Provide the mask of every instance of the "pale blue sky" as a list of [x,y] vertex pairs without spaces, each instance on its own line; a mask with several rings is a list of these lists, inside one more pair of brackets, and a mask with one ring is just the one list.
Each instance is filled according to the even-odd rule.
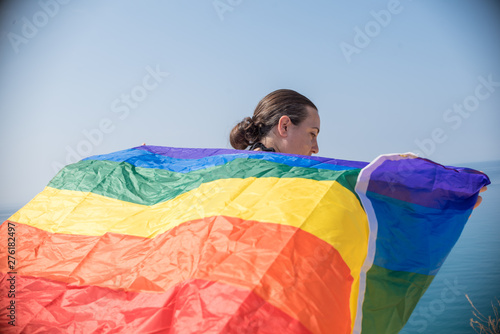
[[[494,1],[439,0],[359,1],[252,0],[154,1],[68,1],[61,5],[53,0],[14,2],[1,8],[0,71],[0,144],[2,157],[0,207],[20,206],[41,191],[55,174],[55,168],[67,163],[70,150],[82,156],[107,153],[142,144],[181,147],[230,147],[228,137],[230,129],[245,116],[250,116],[259,100],[274,89],[291,88],[307,96],[317,105],[321,117],[320,156],[352,160],[370,161],[380,154],[422,150],[417,143],[425,143],[424,156],[446,165],[500,159],[500,62],[500,13]],[[124,94],[135,94],[134,109],[120,100]],[[340,47],[348,44],[358,49],[347,58]],[[465,102],[471,111],[453,112],[453,105]],[[157,68],[170,74],[158,78],[146,77]],[[213,3],[225,4],[227,11],[218,13]],[[356,32],[361,30],[369,39],[369,44]],[[95,134],[90,141],[84,131]],[[485,87],[483,80],[495,82]]]

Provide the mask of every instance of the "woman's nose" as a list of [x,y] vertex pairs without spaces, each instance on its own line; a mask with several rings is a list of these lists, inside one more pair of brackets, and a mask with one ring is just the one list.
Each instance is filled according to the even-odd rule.
[[314,154],[318,154],[319,150],[319,147],[317,141],[315,141],[311,150],[312,153]]

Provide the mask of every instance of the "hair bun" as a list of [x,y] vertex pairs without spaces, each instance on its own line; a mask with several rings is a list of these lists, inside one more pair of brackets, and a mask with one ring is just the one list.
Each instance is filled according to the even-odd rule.
[[245,137],[248,141],[251,144],[257,140],[259,135],[259,129],[257,125],[256,125],[251,117],[245,117],[243,120],[244,124],[243,127],[245,135]]
[[247,148],[248,146],[253,144],[258,139],[259,133],[259,128],[255,124],[251,117],[246,117],[235,126],[231,132],[230,136],[230,140],[231,144],[234,148],[243,150]]
[[254,123],[253,118],[249,117],[245,117],[242,122],[245,122],[243,123],[250,125],[248,126],[254,125]]

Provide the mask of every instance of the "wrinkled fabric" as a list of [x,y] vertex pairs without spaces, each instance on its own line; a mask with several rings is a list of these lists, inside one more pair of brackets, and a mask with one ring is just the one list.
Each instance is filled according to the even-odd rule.
[[[42,192],[0,226],[0,318],[7,332],[53,333],[157,333],[397,333],[404,325],[459,237],[477,199],[479,190],[490,182],[482,172],[464,168],[447,167],[406,154],[381,156],[370,163],[269,152],[141,146],[131,149],[87,158],[60,171]],[[16,263],[9,266],[9,251]],[[13,299],[16,307],[8,309]],[[13,288],[15,297],[8,297]]]

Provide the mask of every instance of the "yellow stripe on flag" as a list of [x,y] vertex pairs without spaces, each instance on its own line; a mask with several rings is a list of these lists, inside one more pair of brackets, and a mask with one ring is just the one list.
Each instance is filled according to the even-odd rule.
[[57,189],[47,187],[24,207],[12,216],[11,220],[55,233],[90,235],[102,235],[109,232],[152,238],[187,221],[213,216],[222,215],[248,220],[294,226],[310,233],[332,245],[338,251],[351,270],[352,275],[355,280],[351,292],[351,314],[354,322],[359,285],[359,274],[366,255],[369,229],[366,215],[355,195],[336,181],[321,181],[293,178],[271,178],[222,179],[202,184],[198,188],[182,194],[173,199],[150,206],[131,203],[91,193]]

